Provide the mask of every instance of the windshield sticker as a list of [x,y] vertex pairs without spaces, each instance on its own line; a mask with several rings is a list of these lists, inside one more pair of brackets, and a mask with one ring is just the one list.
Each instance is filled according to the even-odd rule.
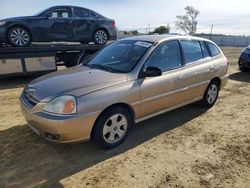
[[139,41],[135,43],[135,45],[145,47],[147,48],[151,46],[152,44],[147,42]]

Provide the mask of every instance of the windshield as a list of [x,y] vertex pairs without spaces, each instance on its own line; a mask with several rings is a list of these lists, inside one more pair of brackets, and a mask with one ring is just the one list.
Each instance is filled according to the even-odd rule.
[[50,8],[46,8],[48,9],[45,9],[41,11],[40,11],[32,16],[39,16],[48,10]]
[[83,66],[88,66],[92,68],[97,68],[113,72],[117,72],[126,73],[131,71],[135,66],[140,59],[145,53],[147,50],[152,44],[152,43],[142,41],[130,40],[123,40],[114,43],[100,51],[98,54],[84,62]]

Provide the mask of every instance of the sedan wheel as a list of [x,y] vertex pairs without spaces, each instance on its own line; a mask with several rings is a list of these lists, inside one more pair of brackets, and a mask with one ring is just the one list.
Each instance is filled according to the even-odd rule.
[[108,39],[108,35],[106,31],[102,30],[97,30],[94,35],[94,40],[95,44],[102,45],[106,44],[106,43]]
[[126,117],[122,114],[115,114],[109,118],[106,122],[103,129],[103,137],[106,142],[112,144],[120,141],[124,136],[127,130],[128,124]]
[[12,46],[20,46],[18,47],[26,46],[31,43],[31,38],[29,32],[25,29],[20,27],[16,27],[14,28],[13,28],[9,31],[8,36],[9,42],[10,42]]
[[215,103],[217,100],[219,92],[219,85],[217,81],[211,81],[206,90],[203,97],[203,103],[205,107],[212,107]]
[[132,125],[132,117],[130,113],[124,108],[120,107],[116,107],[112,108],[103,112],[97,120],[95,124],[94,128],[92,132],[92,138],[95,143],[103,147],[104,148],[109,149],[117,146],[123,142],[127,136],[130,129]]
[[207,100],[209,104],[210,104],[214,103],[216,99],[218,94],[218,90],[217,85],[213,84],[214,85],[211,85],[208,91],[207,96]]

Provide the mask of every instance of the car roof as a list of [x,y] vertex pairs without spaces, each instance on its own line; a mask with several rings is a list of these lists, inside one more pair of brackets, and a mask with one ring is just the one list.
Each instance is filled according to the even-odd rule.
[[167,40],[171,40],[176,39],[176,40],[183,39],[192,40],[209,41],[209,40],[203,38],[190,36],[188,35],[185,36],[181,35],[143,35],[139,36],[129,37],[121,40],[137,40],[149,42],[156,43],[160,43]]
[[[81,8],[85,9],[90,10],[90,9],[83,7],[78,6],[64,5],[56,5],[58,6],[53,6],[48,9],[53,8]],[[92,11],[92,10],[91,9],[91,11]]]

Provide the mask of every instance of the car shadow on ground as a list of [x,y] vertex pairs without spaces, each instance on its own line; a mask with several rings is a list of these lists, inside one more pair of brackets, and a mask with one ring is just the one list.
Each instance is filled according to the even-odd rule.
[[157,136],[179,127],[206,112],[206,109],[195,103],[150,119],[137,124],[123,144],[111,150],[105,150],[95,145],[91,142],[70,144],[54,144],[46,141],[36,135],[29,129],[27,125],[19,125],[0,132],[0,157],[1,161],[0,166],[0,187],[12,186],[17,187],[44,187],[63,187],[59,181],[65,178],[99,163],[131,149]]
[[233,74],[232,73],[229,77],[230,80],[238,81],[241,82],[250,83],[250,71],[246,72],[237,72]]
[[36,76],[34,75],[30,75],[28,76],[20,76],[8,77],[4,77],[0,78],[0,90],[7,89],[13,89],[23,87],[27,84],[34,79],[38,77],[36,74]]

